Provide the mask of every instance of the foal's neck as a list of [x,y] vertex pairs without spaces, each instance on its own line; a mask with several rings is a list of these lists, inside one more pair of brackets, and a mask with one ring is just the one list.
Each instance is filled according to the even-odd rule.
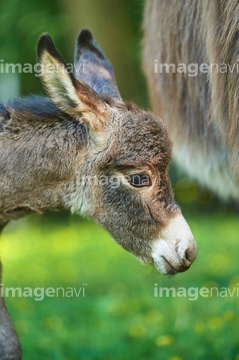
[[36,97],[21,99],[16,99],[4,105],[0,103],[0,226],[12,219],[18,218],[32,212],[43,212],[47,210],[58,210],[64,207],[63,198],[73,180],[76,171],[83,160],[87,144],[88,134],[85,125],[62,112],[48,98]]

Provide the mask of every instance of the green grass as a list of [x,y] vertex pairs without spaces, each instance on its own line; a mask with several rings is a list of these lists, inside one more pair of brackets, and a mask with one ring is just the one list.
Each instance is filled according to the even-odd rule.
[[150,267],[143,266],[131,255],[126,252],[111,239],[107,232],[90,222],[74,218],[68,222],[62,221],[56,223],[45,218],[42,222],[35,216],[11,224],[4,232],[1,242],[1,251],[4,268],[4,286],[29,287],[82,287],[85,283],[85,297],[46,297],[41,302],[31,297],[7,297],[7,303],[23,346],[24,360],[61,360],[65,359],[70,360],[125,360],[140,359],[191,360],[208,359],[239,360],[238,334],[239,324],[239,296],[225,297],[199,298],[193,301],[186,297],[154,297],[154,283],[161,287],[208,287],[234,287],[239,288],[238,241],[239,225],[237,215],[224,213],[209,215],[197,215],[192,213],[186,216],[196,238],[199,248],[198,258],[190,270],[175,277],[158,276]]

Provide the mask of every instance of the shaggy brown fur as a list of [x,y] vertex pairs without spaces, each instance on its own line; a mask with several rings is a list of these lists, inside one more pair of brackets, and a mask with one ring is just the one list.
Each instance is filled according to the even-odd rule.
[[[151,97],[154,108],[168,126],[171,138],[175,141],[174,154],[179,163],[191,174],[225,198],[239,199],[238,183],[239,173],[239,138],[238,134],[239,126],[239,88],[238,81],[239,39],[239,0],[221,1],[213,0],[208,1],[188,0],[148,0],[146,4],[144,23],[144,67],[148,80]],[[155,73],[154,68],[155,59],[160,64],[191,64],[217,64],[220,69],[217,73],[217,65],[212,66],[212,71],[199,72],[198,76],[191,76],[187,73],[166,73],[165,69],[162,73]]]

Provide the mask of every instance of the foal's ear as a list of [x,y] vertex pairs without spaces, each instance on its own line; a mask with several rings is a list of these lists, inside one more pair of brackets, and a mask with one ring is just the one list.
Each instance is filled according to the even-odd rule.
[[87,84],[100,95],[107,95],[117,100],[122,100],[116,83],[113,67],[93,37],[89,30],[82,30],[78,36],[75,46],[74,63],[74,73],[77,79],[81,80]]
[[61,110],[70,115],[81,120],[91,127],[94,130],[100,130],[107,117],[108,109],[107,111],[107,106],[97,93],[83,82],[76,79],[69,70],[62,56],[55,47],[53,42],[49,35],[45,34],[40,37],[38,44],[38,60],[41,65],[41,75],[44,87],[52,100]]

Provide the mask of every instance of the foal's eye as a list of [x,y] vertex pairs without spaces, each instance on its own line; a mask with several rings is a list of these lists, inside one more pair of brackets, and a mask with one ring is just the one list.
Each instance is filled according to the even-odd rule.
[[145,173],[140,173],[136,174],[128,175],[126,178],[131,185],[138,188],[141,187],[145,187],[150,186],[152,185],[152,181],[149,175]]

